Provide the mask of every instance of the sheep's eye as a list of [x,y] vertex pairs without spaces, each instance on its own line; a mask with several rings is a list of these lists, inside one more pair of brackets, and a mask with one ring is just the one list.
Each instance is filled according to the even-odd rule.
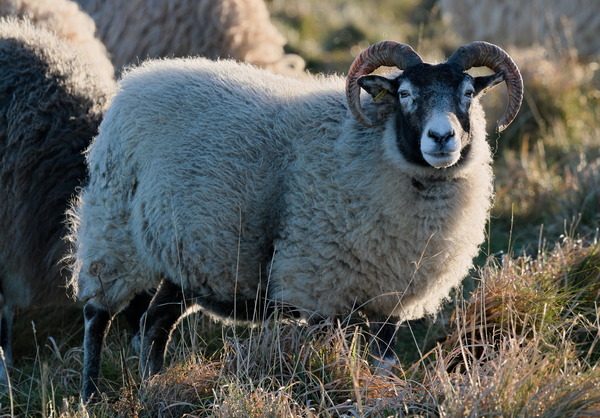
[[465,97],[472,98],[474,97],[474,91],[472,90],[467,90],[465,93]]
[[399,92],[400,98],[406,98],[410,96],[410,95],[409,91],[405,90],[402,90]]

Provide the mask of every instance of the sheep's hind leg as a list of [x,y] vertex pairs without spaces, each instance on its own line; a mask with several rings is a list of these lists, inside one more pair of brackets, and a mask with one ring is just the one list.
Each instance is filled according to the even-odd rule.
[[154,290],[147,290],[136,295],[122,313],[130,327],[132,334],[132,346],[135,351],[139,353],[141,349],[141,338],[140,321],[143,315],[147,310],[155,292]]
[[389,318],[379,321],[371,321],[370,327],[372,336],[371,351],[375,359],[374,366],[378,369],[387,371],[391,371],[397,360],[394,349],[396,337],[396,322]]
[[82,399],[83,403],[92,402],[99,400],[98,380],[103,342],[110,325],[111,316],[107,310],[95,306],[88,302],[84,307],[84,319],[85,323],[84,340],[84,355],[83,376]]
[[146,314],[142,317],[140,326],[142,334],[142,341],[140,358],[142,374],[145,379],[160,372],[162,368],[167,347],[170,336],[178,320],[183,314],[184,300],[185,300],[182,288],[164,279],[151,302]]

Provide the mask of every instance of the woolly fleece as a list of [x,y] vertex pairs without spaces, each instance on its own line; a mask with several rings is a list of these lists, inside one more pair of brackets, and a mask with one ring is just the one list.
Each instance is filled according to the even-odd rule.
[[[441,301],[466,275],[482,241],[492,195],[491,153],[485,138],[483,111],[475,100],[472,110],[473,140],[471,152],[459,165],[446,169],[416,166],[405,161],[397,150],[393,123],[389,121],[370,129],[361,126],[349,115],[344,94],[344,79],[337,77],[314,77],[307,81],[288,79],[236,62],[193,59],[151,61],[125,75],[114,101],[87,156],[91,177],[72,214],[72,234],[77,243],[72,286],[78,298],[117,313],[138,291],[156,286],[164,276],[203,297],[218,301],[251,300],[264,291],[273,300],[320,315],[343,314],[360,307],[367,315],[412,319],[437,310]],[[366,106],[367,112],[376,113],[372,104]]]
[[0,283],[6,309],[41,306],[68,302],[65,289],[66,277],[59,261],[67,252],[67,246],[62,239],[65,235],[65,213],[70,199],[87,174],[82,153],[95,134],[113,89],[107,91],[97,68],[83,64],[76,48],[47,30],[33,26],[30,22],[13,19],[0,19],[0,193],[2,200],[0,207]]
[[95,37],[96,27],[93,19],[79,8],[78,4],[70,0],[0,0],[0,16],[9,17],[16,17],[32,21],[36,25],[56,34],[61,39],[69,42],[73,45],[69,49],[76,52],[80,58],[95,68],[94,73],[104,83],[105,89],[114,89],[114,69],[104,45],[99,39]]
[[304,60],[297,55],[284,53],[285,38],[271,22],[268,10],[263,0],[77,0],[82,7],[95,19],[101,38],[111,53],[113,63],[118,72],[128,64],[136,64],[148,58],[202,56],[213,59],[228,58],[251,63],[278,73],[290,75],[301,75],[304,68]]

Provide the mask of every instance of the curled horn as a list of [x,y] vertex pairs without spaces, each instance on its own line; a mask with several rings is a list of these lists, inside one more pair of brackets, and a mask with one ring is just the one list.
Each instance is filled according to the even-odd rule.
[[359,122],[368,127],[372,127],[372,123],[364,113],[360,101],[360,87],[357,82],[360,77],[371,73],[378,68],[382,66],[394,66],[402,70],[423,62],[421,58],[410,46],[391,41],[385,41],[373,45],[359,54],[355,59],[350,68],[346,81],[346,95],[349,107],[353,115]]
[[504,50],[497,46],[483,41],[477,41],[464,45],[459,48],[451,55],[447,61],[448,64],[456,65],[465,71],[473,67],[485,66],[495,72],[503,72],[508,92],[508,102],[506,111],[499,121],[497,128],[498,132],[503,131],[514,119],[520,108],[523,97],[523,83],[521,75],[516,65],[510,57]]

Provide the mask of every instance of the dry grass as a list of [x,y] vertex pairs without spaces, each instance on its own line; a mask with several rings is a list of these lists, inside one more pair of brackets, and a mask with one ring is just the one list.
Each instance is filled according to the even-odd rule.
[[[534,257],[492,259],[478,272],[481,284],[469,299],[456,298],[448,336],[413,363],[397,366],[391,375],[379,373],[371,368],[366,334],[360,324],[326,322],[312,326],[269,321],[256,328],[231,330],[225,335],[223,345],[209,357],[189,352],[189,344],[179,340],[171,349],[172,365],[162,374],[143,384],[136,378],[87,411],[92,415],[159,416],[271,417],[276,416],[385,416],[396,415],[449,416],[595,416],[600,414],[600,327],[599,312],[600,292],[600,249],[597,243],[586,243],[565,238],[561,244]],[[75,404],[71,404],[66,415],[77,415]],[[120,351],[113,346],[108,351],[112,353]]]
[[[83,352],[77,347],[63,350],[50,339],[40,348],[32,369],[13,374],[13,414],[23,416],[174,416],[263,417],[286,416],[392,416],[409,415],[434,416],[594,416],[600,413],[600,247],[597,242],[564,238],[553,249],[542,249],[534,256],[490,258],[477,274],[480,285],[470,297],[456,296],[450,323],[430,325],[449,329],[448,335],[415,361],[399,364],[390,375],[372,369],[365,328],[355,319],[308,326],[271,319],[254,328],[222,328],[196,314],[181,324],[170,349],[168,366],[164,373],[142,383],[137,368],[138,359],[125,332],[116,329],[110,332],[102,367],[104,396],[98,404],[83,409],[77,396]],[[0,412],[10,415],[9,397],[4,396]],[[213,346],[212,338],[223,342]]]
[[[492,412],[510,416],[592,416],[600,413],[600,346],[599,304],[600,300],[600,253],[597,243],[588,246],[566,240],[551,252],[542,252],[534,259],[523,257],[515,259],[505,257],[501,265],[487,265],[482,273],[481,287],[474,293],[470,300],[454,312],[453,320],[455,330],[434,352],[436,362],[442,360],[443,364],[437,366],[440,389],[447,395],[443,406],[450,416],[472,415],[477,416]],[[448,374],[440,373],[441,368],[447,370]]]

